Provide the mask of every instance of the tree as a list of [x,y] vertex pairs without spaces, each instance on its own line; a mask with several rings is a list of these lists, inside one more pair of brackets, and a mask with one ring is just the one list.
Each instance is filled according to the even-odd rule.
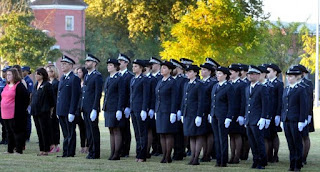
[[13,64],[24,65],[28,65],[34,69],[39,66],[41,66],[50,60],[53,61],[62,54],[60,54],[59,50],[51,50],[50,48],[55,44],[56,40],[39,30],[31,26],[30,24],[35,17],[29,12],[11,12],[8,14],[2,15],[0,18],[0,24],[3,30],[3,34],[0,38],[0,56],[5,60]]
[[310,34],[309,31],[306,31],[304,35],[302,37],[303,42],[303,46],[304,54],[301,55],[301,59],[300,63],[305,66],[312,71],[311,72],[311,73],[315,73],[316,55],[316,38],[315,36]]

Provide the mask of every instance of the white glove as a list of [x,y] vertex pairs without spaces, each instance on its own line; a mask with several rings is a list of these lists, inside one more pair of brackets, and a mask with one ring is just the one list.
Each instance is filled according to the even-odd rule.
[[154,118],[155,116],[155,120],[156,120],[156,116],[157,116],[155,112]]
[[265,124],[265,126],[266,130],[269,126],[271,122],[271,120],[270,119],[266,119]]
[[304,123],[304,126],[305,128],[308,124],[308,120],[306,119]]
[[303,130],[305,124],[303,123],[305,122],[298,122],[298,128],[300,132]]
[[124,111],[125,117],[128,118],[130,117],[130,111],[131,111],[129,107],[126,107]]
[[97,111],[94,109],[93,109],[90,115],[90,117],[91,121],[95,121],[95,120],[97,117]]
[[280,122],[280,126],[282,130],[284,129],[283,122]]
[[198,116],[195,118],[195,123],[198,128],[200,126],[202,122],[202,118]]
[[181,110],[178,110],[177,113],[177,120],[180,121],[182,116]]
[[183,115],[182,117],[181,115],[181,121],[183,124],[184,119]]
[[118,110],[116,113],[116,117],[119,122],[122,118],[122,111]]
[[276,115],[278,116],[275,116],[275,125],[278,126],[279,126],[280,122],[280,116]]
[[228,118],[226,118],[224,124],[225,124],[225,128],[228,128],[229,127],[232,120]]
[[152,118],[153,120],[154,114],[155,113],[153,109],[150,109],[148,113],[148,114],[151,120]]
[[208,119],[207,119],[209,123],[212,123],[212,118],[210,114],[208,114]]
[[266,120],[264,118],[260,118],[260,119],[257,124],[258,127],[259,125],[259,130],[262,130],[265,126]]
[[147,115],[146,111],[142,110],[140,114],[142,121],[145,121],[147,116]]
[[76,116],[72,114],[68,114],[68,120],[70,123],[74,121],[75,117]]
[[176,114],[172,113],[170,115],[170,121],[173,125],[174,121],[175,123],[177,118]]
[[235,121],[238,122],[240,126],[243,126],[244,124],[244,117],[242,116],[238,116],[237,120]]
[[308,124],[312,123],[311,122],[312,116],[310,115],[308,115]]

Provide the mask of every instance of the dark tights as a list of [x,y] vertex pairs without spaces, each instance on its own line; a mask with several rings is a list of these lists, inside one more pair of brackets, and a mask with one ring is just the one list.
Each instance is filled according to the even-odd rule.
[[242,138],[240,134],[229,134],[230,138],[230,145],[231,153],[231,157],[229,161],[229,163],[239,163],[239,159],[241,154],[242,144]]
[[150,154],[150,150],[152,145],[153,139],[152,129],[150,129],[152,128],[148,129],[148,143],[147,150],[147,154]]
[[160,134],[160,141],[162,149],[163,155],[163,160],[162,158],[161,163],[170,163],[172,162],[171,155],[172,150],[174,146],[174,138],[173,134]]
[[305,136],[304,138],[303,136],[303,155],[302,159],[303,157],[303,162],[306,163],[307,158],[310,148],[311,144],[309,136]]
[[120,130],[120,128],[116,127],[118,128],[109,128],[110,134],[110,142],[111,150],[111,154],[109,158],[109,160],[119,160],[120,154],[119,155],[120,151],[119,153],[121,146],[122,140],[122,136]]
[[191,155],[191,159],[189,163],[191,165],[199,165],[199,156],[202,148],[205,141],[205,136],[190,136],[190,143]]
[[208,162],[211,160],[210,156],[211,158],[212,150],[213,146],[210,145],[213,145],[214,140],[213,135],[213,133],[210,133],[205,136],[205,140],[203,144],[203,156],[202,161],[204,162]]

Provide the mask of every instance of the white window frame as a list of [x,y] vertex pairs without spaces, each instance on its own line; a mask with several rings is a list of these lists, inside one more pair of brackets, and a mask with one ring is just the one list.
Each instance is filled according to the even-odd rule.
[[[65,16],[65,30],[68,31],[74,31],[74,16]],[[68,27],[68,20],[71,19],[71,28]]]

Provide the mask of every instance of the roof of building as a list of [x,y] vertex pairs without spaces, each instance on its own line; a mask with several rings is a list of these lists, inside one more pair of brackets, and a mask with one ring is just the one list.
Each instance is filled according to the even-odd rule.
[[32,2],[31,5],[68,5],[85,6],[89,6],[82,0],[36,0]]

